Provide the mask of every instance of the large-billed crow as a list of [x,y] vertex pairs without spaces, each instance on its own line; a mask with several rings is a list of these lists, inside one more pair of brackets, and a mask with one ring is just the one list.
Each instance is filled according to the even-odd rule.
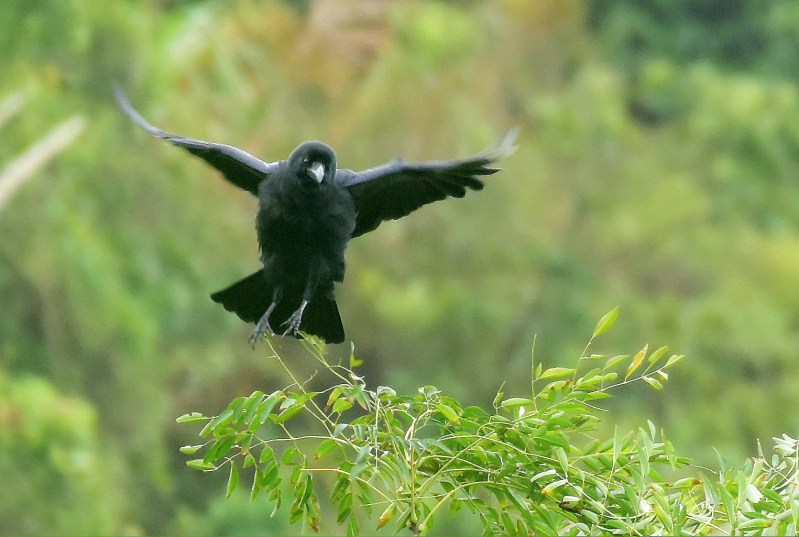
[[211,295],[212,299],[247,322],[257,323],[249,342],[254,344],[277,327],[284,329],[283,335],[314,334],[331,343],[344,341],[344,332],[334,295],[334,283],[343,281],[345,271],[345,250],[349,240],[377,228],[382,221],[402,217],[426,204],[449,197],[464,197],[467,188],[480,191],[484,185],[478,177],[498,172],[491,164],[515,151],[516,130],[511,131],[500,144],[472,158],[411,164],[396,160],[378,167],[358,172],[337,168],[335,153],[330,146],[318,141],[302,142],[285,161],[265,162],[235,147],[178,136],[153,127],[136,112],[120,88],[115,87],[116,97],[126,115],[149,133],[185,149],[204,160],[222,173],[228,181],[260,198],[256,226],[263,268],[225,289]]

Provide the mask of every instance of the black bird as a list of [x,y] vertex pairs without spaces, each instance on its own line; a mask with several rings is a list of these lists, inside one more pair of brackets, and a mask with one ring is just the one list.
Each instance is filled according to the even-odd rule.
[[202,141],[171,134],[152,126],[135,111],[118,85],[115,90],[118,103],[127,116],[149,133],[187,150],[220,171],[228,181],[260,198],[256,226],[263,268],[225,289],[211,295],[212,299],[247,322],[258,323],[249,341],[252,345],[279,326],[285,334],[301,337],[300,331],[318,336],[330,344],[344,341],[344,332],[334,295],[334,283],[343,281],[345,271],[345,250],[349,240],[377,228],[382,221],[401,218],[424,205],[448,197],[463,197],[467,189],[480,190],[484,185],[478,177],[498,172],[491,164],[515,150],[516,130],[511,130],[501,143],[474,158],[409,164],[398,160],[360,172],[338,168],[333,148],[321,142],[311,141],[300,144],[287,160],[268,163],[232,146]]

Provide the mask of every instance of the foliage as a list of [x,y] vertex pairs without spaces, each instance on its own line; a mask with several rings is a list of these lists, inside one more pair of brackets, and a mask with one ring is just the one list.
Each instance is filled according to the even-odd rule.
[[[122,501],[113,471],[114,454],[106,452],[99,440],[96,413],[87,401],[61,394],[50,382],[31,376],[15,378],[0,368],[0,471],[5,485],[0,490],[0,535],[41,535],[46,534],[75,535],[99,533],[113,534],[125,531]],[[18,515],[32,509],[30,502],[34,495],[39,503],[48,506],[35,519]]]
[[[263,493],[277,509],[288,494],[290,523],[301,523],[319,532],[321,516],[317,482],[324,473],[336,480],[329,497],[339,525],[346,525],[347,535],[360,535],[367,523],[376,529],[389,525],[421,535],[431,529],[445,507],[452,514],[464,509],[478,515],[484,535],[671,534],[792,534],[799,528],[799,441],[786,436],[777,439],[773,457],[768,460],[762,452],[737,472],[723,465],[720,473],[690,466],[690,460],[677,455],[672,445],[650,420],[646,427],[624,433],[617,426],[609,439],[595,433],[602,410],[595,405],[622,386],[641,380],[658,391],[669,377],[668,370],[684,358],[662,347],[650,353],[646,346],[633,356],[587,354],[592,341],[614,324],[618,308],[601,319],[575,368],[545,368],[533,358],[531,391],[524,397],[508,397],[498,391],[491,410],[462,404],[433,386],[420,387],[415,395],[400,395],[387,385],[368,390],[365,380],[348,367],[328,364],[318,340],[308,340],[306,347],[318,362],[341,382],[324,391],[308,391],[298,382],[269,394],[260,391],[234,399],[219,415],[210,418],[196,412],[178,417],[179,423],[205,423],[198,436],[206,442],[181,448],[184,455],[203,455],[186,462],[189,467],[204,471],[228,471],[227,497],[234,493],[247,469],[251,501]],[[310,432],[293,433],[294,424],[303,415],[315,424]],[[673,476],[678,468],[689,474],[674,481],[663,478],[664,471]],[[274,359],[292,373],[272,347]],[[359,364],[353,354],[349,367]]]
[[614,2],[590,2],[590,22],[601,30],[615,53],[622,57],[620,63],[633,67],[644,57],[667,56],[685,62],[704,60],[735,68],[749,68],[789,77],[797,76],[788,67],[790,51],[796,51],[796,44],[790,34],[796,27],[797,6],[790,2],[774,2],[766,4],[741,0],[699,0],[691,2],[671,2],[667,0],[654,0],[642,3],[631,0],[622,0]]

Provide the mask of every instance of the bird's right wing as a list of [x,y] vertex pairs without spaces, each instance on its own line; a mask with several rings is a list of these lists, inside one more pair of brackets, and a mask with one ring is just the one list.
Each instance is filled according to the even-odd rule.
[[242,150],[229,145],[208,142],[184,137],[167,132],[150,125],[133,107],[120,87],[115,84],[114,89],[117,102],[124,113],[134,122],[150,134],[156,137],[164,139],[180,147],[201,158],[221,172],[228,181],[256,196],[258,195],[258,185],[277,167],[278,163],[268,163]]

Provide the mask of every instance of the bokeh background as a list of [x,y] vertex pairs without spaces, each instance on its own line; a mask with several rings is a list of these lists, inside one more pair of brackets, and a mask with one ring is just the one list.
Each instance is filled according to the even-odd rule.
[[[480,193],[425,208],[351,243],[347,279],[338,292],[344,322],[369,385],[389,384],[402,393],[430,383],[469,404],[488,405],[503,382],[505,394],[524,395],[529,386],[531,345],[546,366],[574,365],[598,317],[620,304],[620,320],[592,351],[633,354],[646,344],[687,354],[662,393],[631,386],[609,404],[609,424],[635,428],[650,419],[665,430],[679,452],[714,467],[717,452],[737,463],[774,435],[799,431],[799,3],[792,0],[594,0],[267,0],[191,1],[2,0],[0,13],[0,534],[267,534],[286,530],[283,515],[268,519],[272,507],[237,496],[224,501],[224,477],[189,470],[177,448],[192,441],[197,430],[174,422],[177,415],[196,410],[212,415],[235,397],[288,384],[263,346],[254,352],[246,345],[250,327],[209,300],[208,295],[258,267],[253,221],[256,202],[192,156],[144,134],[122,116],[112,99],[111,82],[119,81],[142,113],[157,126],[193,137],[236,145],[268,160],[283,159],[303,139],[322,139],[336,147],[340,165],[361,170],[400,156],[408,160],[469,156],[519,126],[519,149]],[[280,342],[281,352],[302,379],[314,374],[314,362],[294,340]],[[331,361],[350,354],[348,344],[329,348]],[[341,532],[327,516],[324,532]]]

